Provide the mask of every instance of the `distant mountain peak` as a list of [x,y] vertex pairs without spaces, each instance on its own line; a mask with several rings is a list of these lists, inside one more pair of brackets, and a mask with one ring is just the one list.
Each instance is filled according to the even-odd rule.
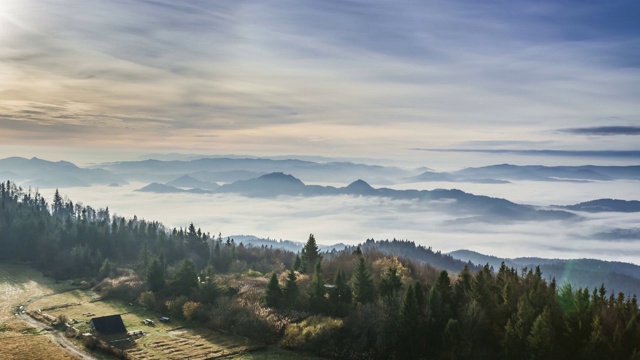
[[361,179],[358,179],[347,186],[347,189],[351,189],[368,190],[374,190],[374,188],[365,181]]
[[272,172],[274,173],[269,173],[261,176],[256,179],[263,180],[276,181],[287,182],[293,184],[304,185],[304,183],[299,179],[289,174],[285,174],[282,172]]

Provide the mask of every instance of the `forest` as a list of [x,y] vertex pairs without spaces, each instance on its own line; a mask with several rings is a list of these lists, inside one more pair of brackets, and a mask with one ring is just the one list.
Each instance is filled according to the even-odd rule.
[[[497,269],[469,264],[455,264],[452,259],[410,242],[369,240],[363,245],[338,251],[320,252],[312,233],[299,254],[266,246],[254,247],[202,231],[192,223],[184,228],[166,228],[161,223],[112,215],[108,209],[95,209],[66,199],[57,191],[50,203],[34,190],[21,188],[8,181],[0,186],[0,260],[27,263],[56,279],[81,279],[102,295],[137,302],[164,314],[185,319],[197,325],[249,337],[257,341],[327,358],[354,359],[590,359],[598,358],[640,359],[640,319],[636,295],[609,292],[604,284],[598,288],[577,288],[546,279],[538,267],[517,271],[504,265]],[[409,260],[405,254],[417,251],[424,255],[425,261]],[[451,273],[452,267],[462,269]]]

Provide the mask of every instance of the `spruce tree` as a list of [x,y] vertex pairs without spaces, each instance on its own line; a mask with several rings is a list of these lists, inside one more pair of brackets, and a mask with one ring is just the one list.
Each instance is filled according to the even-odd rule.
[[302,266],[301,259],[299,255],[300,254],[296,254],[295,261],[294,259],[293,269],[297,271],[300,271]]
[[321,267],[321,263],[319,261],[315,267],[314,275],[311,282],[309,286],[309,290],[310,310],[313,312],[320,313],[325,311],[326,307],[326,300],[325,296],[326,292],[324,277]]
[[402,286],[401,280],[397,273],[397,267],[392,266],[387,269],[384,276],[381,280],[380,285],[380,295],[385,298],[391,298],[395,296],[397,292],[401,290]]
[[174,286],[177,291],[179,295],[188,295],[194,290],[198,288],[199,284],[197,271],[194,263],[190,259],[185,259],[180,265],[175,274]]
[[541,359],[541,360],[553,358],[555,336],[552,322],[551,313],[547,306],[543,311],[536,319],[533,324],[531,331],[526,340],[527,351],[526,351],[530,359],[534,360]]
[[417,358],[419,321],[419,314],[420,314],[414,288],[411,284],[407,289],[398,319],[398,339],[400,358],[410,359]]
[[271,277],[266,289],[265,296],[265,300],[266,306],[271,307],[278,307],[281,302],[283,293],[282,293],[276,273],[274,272]]
[[358,265],[352,279],[353,287],[353,300],[357,303],[364,304],[372,302],[375,298],[375,287],[371,276],[366,264],[364,257],[360,256]]
[[291,268],[287,277],[287,281],[285,285],[284,292],[284,297],[288,306],[295,306],[297,303],[297,299],[299,290],[297,282],[297,276],[294,270]]
[[152,260],[146,273],[146,279],[150,290],[154,293],[160,291],[164,288],[165,284],[165,272],[163,266],[158,258]]
[[305,245],[301,252],[301,272],[309,272],[315,269],[316,263],[320,261],[321,257],[314,235],[310,233],[308,240]]

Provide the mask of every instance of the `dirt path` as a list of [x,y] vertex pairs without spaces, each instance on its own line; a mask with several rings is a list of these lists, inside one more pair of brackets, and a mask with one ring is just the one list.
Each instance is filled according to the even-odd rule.
[[[79,359],[92,360],[96,360],[96,358],[89,354],[81,350],[60,332],[55,330],[48,334],[49,338],[61,347],[66,351],[75,357]],[[28,314],[24,313],[18,313],[17,317],[25,322],[30,325],[42,331],[47,331],[46,329],[50,328],[49,326],[32,318]]]
[[50,279],[45,278],[39,273],[28,266],[0,263],[0,359],[95,359],[79,349],[59,332],[47,332],[48,326],[17,310],[18,305],[25,306],[32,301],[64,291],[66,287],[62,284],[56,284]]

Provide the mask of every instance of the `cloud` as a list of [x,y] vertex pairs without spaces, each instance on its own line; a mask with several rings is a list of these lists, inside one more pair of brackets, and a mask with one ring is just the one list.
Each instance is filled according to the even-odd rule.
[[595,158],[618,158],[636,159],[640,158],[640,150],[557,150],[543,149],[539,150],[527,149],[520,150],[516,149],[458,149],[454,148],[446,149],[414,148],[410,150],[419,151],[453,153],[475,153],[498,154],[511,154],[531,156],[543,156],[566,157]]
[[[356,244],[368,238],[383,239],[408,239],[437,250],[448,251],[464,248],[503,257],[534,256],[565,258],[580,258],[584,257],[636,262],[640,251],[640,242],[614,242],[592,238],[593,234],[616,228],[633,228],[638,222],[640,214],[586,214],[583,221],[548,221],[543,224],[532,222],[500,224],[470,223],[451,223],[455,216],[433,211],[428,203],[408,200],[392,200],[383,198],[340,196],[304,198],[283,196],[276,199],[254,199],[231,194],[194,195],[190,194],[154,194],[133,192],[143,184],[135,183],[116,188],[102,186],[87,188],[65,188],[59,190],[76,202],[81,201],[96,208],[109,206],[111,213],[159,221],[170,227],[186,227],[191,221],[204,231],[214,234],[221,232],[225,236],[243,233],[276,239],[303,241],[313,232],[321,244],[339,243]],[[555,202],[574,200],[583,196],[591,185],[575,185],[583,191],[578,194],[567,185],[568,191],[556,191]],[[512,190],[521,196],[526,193],[536,194],[540,184],[518,184],[518,191]],[[42,189],[45,198],[51,198],[55,189]],[[631,192],[638,188],[629,187],[626,191]],[[550,189],[555,184],[545,184]],[[545,196],[551,196],[549,191],[545,191]]]
[[602,126],[598,127],[576,128],[561,129],[557,131],[559,132],[577,135],[593,135],[602,136],[625,135],[640,135],[640,127],[636,126]]
[[[159,143],[170,150],[205,149],[214,152],[251,148],[256,152],[367,156],[382,151],[400,159],[407,155],[406,148],[420,147],[426,142],[435,147],[449,147],[466,141],[525,142],[551,141],[566,146],[582,145],[605,150],[608,144],[599,138],[585,142],[556,133],[550,141],[542,130],[560,125],[568,129],[595,126],[614,109],[616,117],[631,118],[638,114],[640,71],[632,59],[640,59],[637,26],[630,15],[639,7],[633,2],[582,5],[579,12],[571,1],[507,2],[494,3],[417,1],[339,1],[305,2],[291,0],[216,2],[196,0],[110,1],[87,0],[77,4],[65,1],[17,0],[0,18],[0,100],[15,101],[14,106],[2,111],[7,116],[39,115],[40,121],[61,124],[57,136],[78,147],[92,146],[107,133],[112,138],[106,146],[154,149]],[[36,141],[25,124],[22,133],[0,124],[0,142],[18,145],[27,139],[39,146],[60,146],[44,138]],[[49,114],[24,114],[30,102],[62,108]],[[217,137],[217,142],[202,142],[196,137],[203,134]],[[298,141],[322,138],[323,142]]]

